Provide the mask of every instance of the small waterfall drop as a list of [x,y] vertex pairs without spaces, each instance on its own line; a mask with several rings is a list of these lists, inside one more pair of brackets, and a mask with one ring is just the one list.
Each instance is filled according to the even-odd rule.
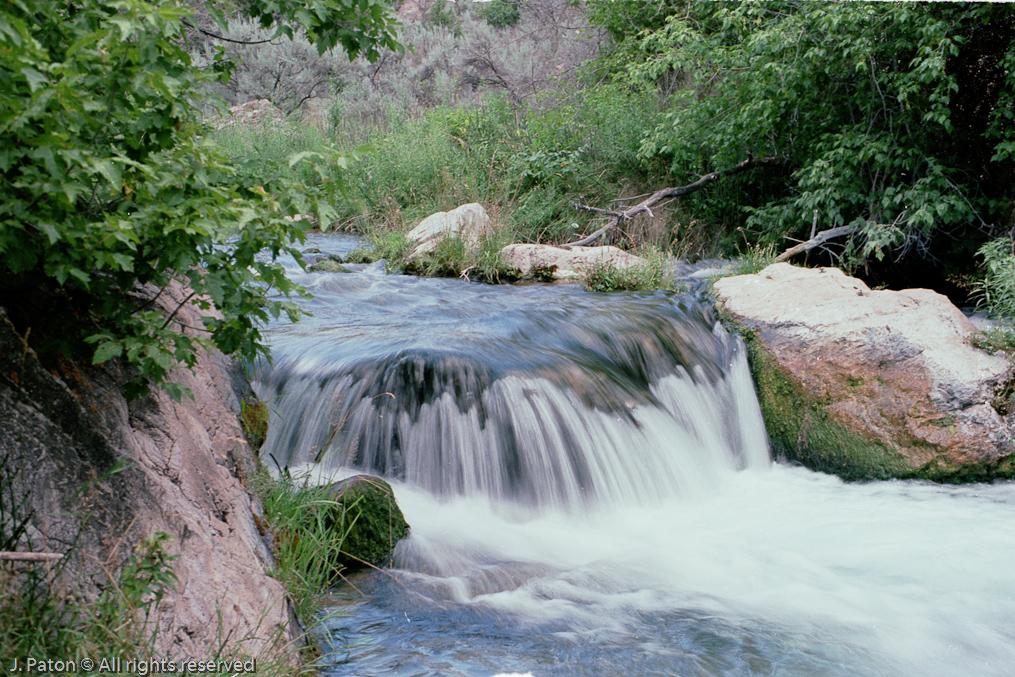
[[[446,299],[455,322],[437,320],[413,295],[404,296],[399,314],[420,313],[423,321],[400,337],[397,350],[386,339],[372,344],[355,317],[348,317],[292,351],[276,348],[274,368],[260,372],[258,391],[275,412],[266,445],[278,463],[293,466],[315,465],[323,474],[345,467],[398,480],[441,496],[480,496],[536,507],[586,508],[597,503],[655,502],[714,484],[716,475],[769,462],[764,430],[740,340],[727,334],[704,307],[662,294],[600,296],[538,288],[520,295],[510,288],[459,287],[450,292],[475,298]],[[382,277],[361,293],[389,311],[396,306]],[[439,298],[440,284],[429,292]]]

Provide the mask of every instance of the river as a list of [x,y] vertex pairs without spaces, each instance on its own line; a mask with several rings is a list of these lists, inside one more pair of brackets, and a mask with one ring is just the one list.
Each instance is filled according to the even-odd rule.
[[[388,570],[359,575],[325,624],[331,651],[325,675],[488,676],[508,672],[554,675],[773,675],[998,676],[1015,674],[1015,484],[943,486],[917,482],[844,483],[836,478],[772,461],[741,342],[717,325],[711,309],[690,295],[633,293],[593,294],[571,286],[500,286],[384,274],[380,265],[354,266],[353,273],[306,273],[284,260],[293,277],[312,291],[311,319],[267,328],[275,364],[259,368],[254,388],[273,410],[265,461],[330,480],[366,471],[389,478],[411,529]],[[324,252],[347,253],[356,241],[331,235],[313,238]]]

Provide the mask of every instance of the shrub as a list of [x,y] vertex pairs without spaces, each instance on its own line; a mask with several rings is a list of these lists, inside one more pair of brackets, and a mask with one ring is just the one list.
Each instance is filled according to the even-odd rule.
[[[69,352],[83,341],[92,345],[95,364],[121,356],[140,377],[126,394],[135,396],[154,380],[178,399],[186,390],[165,380],[174,365],[193,366],[199,345],[210,345],[248,359],[265,351],[257,324],[284,313],[294,320],[302,311],[285,297],[302,292],[272,259],[285,251],[300,256],[292,244],[303,237],[298,225],[284,217],[314,210],[323,226],[333,220],[329,194],[317,185],[237,177],[236,170],[204,136],[196,101],[205,82],[228,80],[230,65],[220,60],[204,71],[196,67],[182,46],[189,9],[176,3],[154,4],[140,0],[63,2],[43,0],[4,5],[0,35],[0,186],[0,292],[7,301],[49,293],[66,299],[71,308],[46,330],[50,339]],[[352,0],[314,3],[317,11],[307,13],[302,3],[249,0],[240,6],[248,16],[292,37],[294,22],[324,52],[340,43],[349,53],[376,56],[380,47],[396,48],[390,17],[379,8],[363,15]],[[223,315],[204,314],[201,327],[183,327],[175,314],[152,309],[173,280],[185,282],[194,293],[184,301],[207,311],[213,303]],[[305,153],[289,160],[289,168],[314,163],[313,173],[327,179],[331,167],[349,163],[337,154]],[[45,321],[28,307],[20,317],[27,326]]]
[[1001,317],[1015,319],[1015,239],[1010,237],[998,239],[983,245],[979,251],[984,261],[984,276],[978,284],[974,296],[978,306],[984,308]]
[[[627,59],[629,79],[669,97],[666,119],[644,140],[642,157],[668,161],[672,176],[683,177],[733,166],[748,157],[783,157],[785,165],[774,186],[754,186],[748,194],[756,208],[726,226],[747,225],[758,239],[803,238],[816,210],[820,229],[851,225],[854,231],[842,258],[855,263],[913,255],[932,260],[935,238],[942,233],[983,239],[969,224],[988,222],[1004,214],[1015,154],[1012,99],[1015,88],[1015,46],[1011,6],[918,4],[791,4],[778,6],[720,2],[662,3],[656,12],[637,13],[639,1],[592,0],[593,19],[622,39],[617,57]],[[724,221],[735,219],[733,195],[705,208]]]

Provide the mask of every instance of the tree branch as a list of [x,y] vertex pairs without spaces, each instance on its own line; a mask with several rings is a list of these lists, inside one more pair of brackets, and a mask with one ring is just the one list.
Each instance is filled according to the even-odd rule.
[[245,41],[237,40],[225,37],[219,34],[213,33],[199,27],[191,23],[187,20],[181,18],[181,23],[186,26],[201,33],[206,36],[216,39],[236,44],[247,45],[255,45],[259,44],[270,43],[275,37],[264,40],[254,41]]
[[0,554],[0,561],[16,561],[39,562],[54,561],[63,557],[64,555],[56,553],[17,552],[12,552],[2,551]]
[[606,225],[590,235],[580,240],[559,246],[562,248],[568,248],[578,246],[586,246],[598,240],[622,222],[627,220],[642,212],[647,212],[651,215],[651,208],[665,199],[683,196],[694,192],[723,177],[740,173],[757,167],[777,165],[782,162],[781,158],[771,157],[756,159],[749,157],[745,161],[731,168],[710,173],[702,176],[694,182],[686,186],[665,188],[655,192],[638,204],[622,211],[604,210],[584,206],[574,205],[578,208],[610,215],[611,219]]
[[783,262],[795,255],[813,249],[822,245],[827,241],[833,238],[853,233],[857,230],[857,226],[845,225],[826,230],[819,233],[808,240],[792,247],[781,254],[774,259],[775,262]]

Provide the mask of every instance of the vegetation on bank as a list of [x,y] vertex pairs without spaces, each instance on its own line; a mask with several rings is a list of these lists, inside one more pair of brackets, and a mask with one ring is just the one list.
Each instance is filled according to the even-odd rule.
[[[208,83],[228,81],[235,66],[221,55],[208,68],[199,68],[186,49],[196,12],[181,2],[17,0],[3,6],[0,38],[0,299],[17,326],[46,354],[80,352],[84,344],[96,364],[118,357],[138,375],[130,394],[138,394],[153,380],[178,399],[185,390],[165,378],[175,364],[193,365],[199,346],[207,345],[251,359],[264,351],[258,325],[283,313],[295,320],[302,311],[285,297],[301,293],[272,259],[301,239],[300,228],[285,216],[313,211],[326,224],[337,189],[334,176],[345,157],[326,149],[294,159],[289,167],[307,167],[316,180],[297,182],[270,175],[245,182],[234,166],[206,137],[203,125]],[[377,58],[379,48],[397,49],[393,22],[381,0],[316,0],[309,2],[248,0],[233,9],[286,37],[300,31],[322,51],[338,46],[352,54]],[[214,305],[224,316],[207,313],[201,327],[184,327],[152,306],[173,278],[185,282],[206,311]],[[218,11],[218,25],[227,23]]]
[[[600,216],[583,208],[615,209],[619,199],[683,183],[752,158],[771,158],[774,163],[720,180],[623,223],[610,235],[612,243],[629,248],[649,244],[678,257],[735,257],[760,251],[779,253],[793,243],[836,228],[840,234],[805,254],[812,263],[840,265],[876,286],[934,286],[961,302],[977,302],[999,314],[1012,315],[1015,139],[1014,10],[1006,5],[663,2],[589,0],[583,11],[568,15],[569,25],[584,26],[585,47],[564,43],[555,55],[526,47],[516,64],[499,47],[520,39],[520,30],[541,31],[540,15],[568,3],[533,0],[520,4],[519,22],[504,30],[485,24],[471,4],[442,5],[402,32],[414,56],[397,55],[366,73],[355,64],[341,65],[315,131],[345,148],[367,143],[374,149],[344,175],[349,200],[339,211],[341,227],[386,239],[388,232],[404,232],[425,215],[471,201],[482,202],[516,242],[568,243],[598,228]],[[223,132],[246,158],[271,145],[262,137],[283,134],[279,129]],[[582,65],[536,82],[521,75],[546,60],[573,64],[572,54],[581,54]],[[454,77],[482,60],[501,78]],[[393,95],[390,107],[376,103],[381,92]]]
[[[100,657],[181,659],[159,653],[160,631],[156,610],[165,596],[177,590],[170,535],[158,531],[141,542],[121,566],[110,560],[101,564],[107,580],[100,582],[98,598],[88,599],[72,591],[78,588],[65,571],[69,562],[80,555],[74,546],[56,562],[0,562],[0,664],[10,670],[16,657],[24,672],[26,657],[79,662],[90,657],[98,670]],[[359,500],[334,495],[327,486],[314,486],[285,472],[277,480],[262,469],[246,481],[246,486],[263,505],[263,518],[256,518],[260,530],[272,543],[277,567],[270,573],[282,583],[298,619],[311,627],[292,645],[286,628],[264,629],[263,635],[236,637],[226,628],[219,628],[219,646],[211,646],[201,659],[228,662],[257,658],[257,674],[276,675],[316,674],[316,661],[323,651],[317,631],[323,595],[338,581],[345,565],[346,540],[359,520]],[[12,459],[0,455],[0,552],[18,551],[31,519],[15,489],[18,471]],[[254,449],[266,431],[266,404],[244,403],[243,427]],[[303,664],[293,662],[296,654],[302,654]],[[229,669],[208,674],[235,674]],[[389,550],[404,531],[387,544]]]
[[[72,662],[79,672],[102,671],[101,660],[119,656],[125,662],[129,659],[178,660],[182,657],[164,657],[157,648],[161,630],[155,611],[166,595],[175,591],[176,582],[169,534],[157,532],[144,539],[120,567],[108,560],[101,565],[107,579],[99,585],[101,592],[96,599],[87,599],[71,591],[77,586],[67,580],[66,564],[81,554],[73,547],[56,562],[0,562],[0,665],[12,670],[16,658],[22,671],[28,671],[26,659]],[[238,637],[220,626],[218,646],[210,646],[202,659],[224,663],[221,670],[211,670],[208,674],[236,674],[225,664],[256,659],[257,673],[271,676],[315,674],[313,659],[319,654],[312,634],[306,644],[291,646],[283,628],[268,630],[258,636]],[[13,490],[17,470],[9,465],[9,459],[0,459],[0,551],[15,551],[31,516],[25,513]],[[303,573],[314,568],[295,560],[283,549],[277,574],[306,618],[316,618],[314,605],[323,588],[310,589],[319,582]],[[262,485],[266,502],[286,491],[288,487]],[[298,666],[293,660],[295,654],[302,652],[306,661]],[[85,668],[85,659],[94,661],[92,668]]]

